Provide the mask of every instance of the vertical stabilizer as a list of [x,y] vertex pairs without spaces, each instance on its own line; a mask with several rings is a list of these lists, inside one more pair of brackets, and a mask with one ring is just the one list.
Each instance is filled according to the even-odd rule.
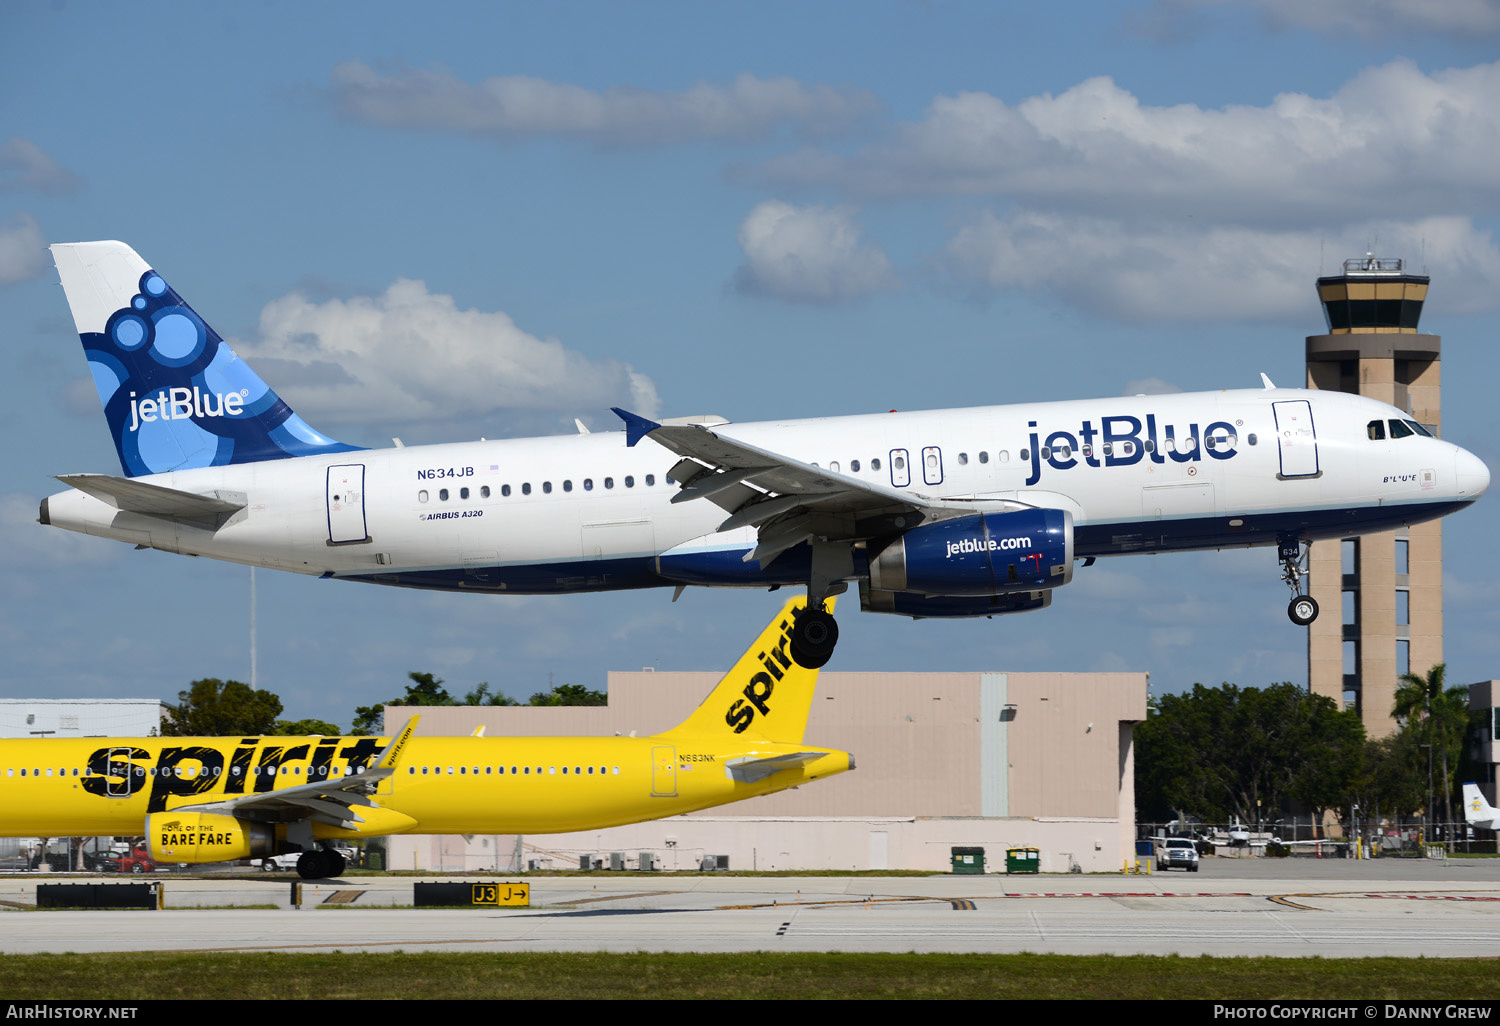
[[1463,788],[1465,818],[1469,825],[1485,829],[1500,830],[1500,811],[1489,805],[1477,783],[1464,783]]
[[[786,603],[741,658],[692,715],[669,734],[680,735],[744,737],[789,744],[802,743],[819,671],[800,666],[789,656],[789,630],[806,605],[805,597],[796,597]],[[832,598],[824,604],[832,612]]]
[[142,258],[122,242],[104,241],[50,246],[124,472],[131,477],[178,470],[357,450],[320,434],[305,423]]

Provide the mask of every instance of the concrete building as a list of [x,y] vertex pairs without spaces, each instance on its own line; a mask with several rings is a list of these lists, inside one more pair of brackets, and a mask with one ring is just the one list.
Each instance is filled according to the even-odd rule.
[[[1307,635],[1310,689],[1358,711],[1369,735],[1379,738],[1397,729],[1391,714],[1398,677],[1405,672],[1425,673],[1443,660],[1442,521],[1433,521],[1397,530],[1311,546],[1308,589],[1322,611]],[[1402,260],[1367,257],[1345,261],[1342,274],[1318,278],[1317,286],[1328,327],[1327,334],[1306,337],[1307,388],[1337,390],[1374,398],[1406,411],[1434,435],[1440,435],[1440,337],[1417,332],[1430,278],[1408,273]]]
[[71,738],[103,736],[124,737],[142,737],[159,730],[166,708],[159,699],[0,699],[0,738],[46,737]]
[[[729,867],[766,870],[883,869],[949,870],[953,847],[984,847],[990,870],[1003,869],[1006,847],[1037,847],[1043,871],[1066,871],[1074,862],[1085,872],[1117,870],[1134,855],[1133,724],[1146,719],[1146,673],[823,673],[820,678],[806,735],[808,743],[851,751],[858,761],[856,770],[815,784],[695,814],[582,833],[526,836],[519,844],[524,862],[547,858],[553,868],[577,868],[581,856],[627,852],[633,866],[639,852],[651,853],[662,868],[697,868],[703,856],[728,856]],[[714,673],[614,672],[608,676],[608,707],[439,707],[416,710],[386,707],[386,730],[398,729],[412,711],[421,711],[420,734],[465,735],[484,724],[487,736],[652,734],[667,730],[685,718],[719,680]],[[513,837],[400,836],[389,838],[389,864],[396,869],[512,869],[519,842]]]

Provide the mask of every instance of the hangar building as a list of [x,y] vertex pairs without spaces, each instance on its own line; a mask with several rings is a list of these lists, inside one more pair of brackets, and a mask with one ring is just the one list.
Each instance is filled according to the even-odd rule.
[[[1146,719],[1147,673],[823,672],[805,736],[810,744],[847,750],[855,756],[857,769],[807,786],[683,816],[580,833],[517,836],[398,836],[387,839],[390,869],[509,871],[527,867],[578,868],[582,857],[627,852],[632,869],[640,852],[654,856],[658,869],[697,869],[705,856],[728,856],[728,868],[768,870],[950,870],[953,847],[983,847],[989,870],[1003,869],[1007,847],[1037,847],[1043,872],[1118,871],[1134,854],[1133,724]],[[462,736],[484,725],[486,736],[656,734],[679,724],[718,683],[717,672],[610,672],[607,707],[386,707],[386,731],[398,730],[411,713],[422,713],[418,734]]]

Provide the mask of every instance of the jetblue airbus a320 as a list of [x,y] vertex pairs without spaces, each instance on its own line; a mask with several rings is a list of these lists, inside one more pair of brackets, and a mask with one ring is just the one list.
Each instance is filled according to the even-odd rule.
[[798,619],[790,649],[801,666],[821,667],[831,655],[838,631],[824,601],[857,582],[862,610],[920,617],[979,617],[1043,608],[1080,562],[1111,555],[1275,544],[1296,623],[1311,623],[1318,607],[1303,591],[1307,544],[1434,519],[1472,504],[1489,487],[1488,467],[1470,452],[1434,436],[1400,409],[1347,393],[1273,388],[1148,396],[740,424],[709,416],[656,422],[618,409],[625,431],[368,450],[338,442],[309,427],[128,245],[95,241],[51,247],[124,473],[61,475],[70,489],[41,501],[41,523],[157,549],[327,577],[420,588],[497,593],[551,593],[669,586],[808,587],[808,608]]

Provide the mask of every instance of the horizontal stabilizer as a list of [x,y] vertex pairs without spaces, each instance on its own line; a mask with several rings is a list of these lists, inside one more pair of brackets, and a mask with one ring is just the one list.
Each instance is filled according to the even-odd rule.
[[729,760],[726,764],[725,771],[729,778],[742,783],[755,783],[777,772],[801,767],[824,757],[829,753],[825,751],[805,751],[764,758],[743,757]]
[[135,480],[100,474],[59,475],[58,480],[97,498],[122,511],[165,517],[194,518],[228,516],[246,507],[248,500],[244,492],[217,490],[209,494],[192,493]]

